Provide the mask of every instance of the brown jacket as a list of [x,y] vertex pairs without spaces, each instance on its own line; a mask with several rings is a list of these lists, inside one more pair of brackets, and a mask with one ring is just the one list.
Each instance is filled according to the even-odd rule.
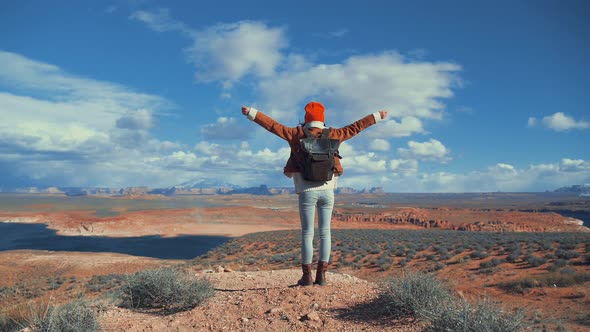
[[[257,111],[254,121],[267,130],[285,140],[289,143],[291,150],[290,156],[284,168],[284,173],[288,173],[301,172],[301,166],[302,161],[301,152],[300,140],[306,137],[302,126],[292,127],[285,126],[259,111]],[[351,124],[341,128],[330,128],[330,138],[337,139],[342,142],[351,138],[370,126],[376,124],[375,115],[371,114]],[[340,158],[335,155],[335,175],[343,175],[343,169],[340,162]],[[321,134],[322,130],[318,128],[309,128],[310,133],[319,137]]]

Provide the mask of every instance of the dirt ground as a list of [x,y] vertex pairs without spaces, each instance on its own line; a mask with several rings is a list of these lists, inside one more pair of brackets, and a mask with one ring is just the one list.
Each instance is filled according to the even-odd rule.
[[[192,331],[196,330],[227,331],[293,330],[300,331],[324,329],[330,331],[419,331],[423,326],[409,322],[384,321],[371,313],[377,309],[370,304],[377,294],[377,282],[381,275],[368,271],[328,273],[330,284],[325,287],[292,287],[301,274],[297,269],[269,271],[232,272],[207,274],[217,289],[216,295],[204,306],[185,312],[167,316],[139,313],[115,307],[108,307],[100,312],[100,324],[107,331]],[[180,235],[221,235],[235,237],[255,232],[300,228],[294,197],[261,197],[236,196],[215,198],[228,206],[212,208],[172,209],[126,212],[110,217],[96,217],[93,211],[27,212],[14,212],[0,211],[0,220],[29,223],[45,223],[61,235],[79,235],[121,237],[151,235],[170,237]],[[90,253],[17,250],[0,252],[0,287],[14,287],[18,285],[47,288],[49,278],[62,277],[72,281],[66,281],[66,286],[47,291],[42,299],[58,303],[85,292],[83,284],[95,275],[124,274],[165,265],[181,264],[185,261],[165,260],[111,253]],[[439,277],[452,282],[458,292],[471,301],[487,294],[513,308],[523,308],[547,317],[569,320],[590,315],[590,297],[589,282],[566,288],[536,288],[526,294],[510,294],[491,286],[502,280],[525,276],[532,271],[506,265],[500,274],[484,275],[475,273],[477,261],[463,265],[449,266],[438,272]],[[398,225],[382,222],[342,221],[334,220],[332,228],[424,229],[418,226],[409,224]],[[585,331],[587,325],[568,324],[571,331]],[[461,211],[438,210],[441,215],[452,215]],[[518,222],[532,222],[519,214]],[[0,305],[5,307],[12,304],[2,302],[0,296]],[[539,268],[531,273],[542,273]],[[586,266],[579,269],[590,272]]]
[[106,331],[295,331],[310,331],[314,330],[337,331],[419,331],[425,326],[421,323],[392,321],[380,318],[373,313],[379,309],[374,301],[378,293],[376,284],[348,275],[327,273],[328,285],[303,287],[294,285],[302,273],[297,270],[278,270],[272,271],[205,273],[204,275],[215,285],[216,293],[206,304],[190,311],[163,317],[111,307],[100,314],[100,325]]

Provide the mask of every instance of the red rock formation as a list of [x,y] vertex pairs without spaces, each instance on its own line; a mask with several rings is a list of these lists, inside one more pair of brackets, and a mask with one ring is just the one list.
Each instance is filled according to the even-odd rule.
[[464,231],[516,232],[577,231],[590,231],[588,228],[573,223],[567,218],[555,213],[526,212],[497,209],[457,209],[445,208],[423,209],[411,207],[403,207],[379,212],[369,213],[339,209],[334,212],[334,219],[341,221],[399,224],[410,224],[429,229],[444,229]]

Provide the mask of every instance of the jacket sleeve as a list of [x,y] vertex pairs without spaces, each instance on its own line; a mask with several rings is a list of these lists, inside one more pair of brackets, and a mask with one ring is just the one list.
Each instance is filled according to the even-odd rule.
[[[248,118],[255,122],[268,131],[276,135],[285,140],[289,141],[294,135],[297,131],[297,129],[292,127],[288,127],[283,125],[260,111],[251,108],[250,113],[254,113],[252,116],[249,114]],[[251,111],[254,110],[254,112]]]
[[377,111],[376,113],[370,114],[363,118],[351,124],[341,128],[332,128],[331,131],[330,137],[343,141],[347,140],[355,136],[365,129],[376,123],[382,119],[380,115]]

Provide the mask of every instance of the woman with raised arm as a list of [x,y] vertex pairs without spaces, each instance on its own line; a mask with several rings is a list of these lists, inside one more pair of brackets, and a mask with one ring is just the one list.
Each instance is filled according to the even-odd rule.
[[299,210],[302,232],[302,248],[301,259],[303,275],[297,284],[303,286],[309,286],[315,283],[312,277],[313,243],[315,216],[316,208],[318,213],[318,226],[320,235],[319,256],[316,273],[315,284],[322,285],[326,285],[326,273],[331,252],[331,221],[334,202],[334,191],[337,186],[337,178],[344,173],[337,152],[334,156],[333,178],[325,181],[310,181],[305,179],[302,173],[304,161],[301,140],[310,136],[319,138],[328,129],[328,137],[342,142],[352,138],[363,130],[387,117],[387,112],[382,110],[369,115],[351,124],[341,128],[326,128],[324,115],[325,109],[321,103],[313,101],[305,105],[305,123],[294,127],[288,127],[279,123],[268,116],[252,107],[242,106],[242,113],[250,119],[272,133],[287,141],[291,150],[290,156],[284,168],[284,174],[294,181],[295,191],[298,196]]

